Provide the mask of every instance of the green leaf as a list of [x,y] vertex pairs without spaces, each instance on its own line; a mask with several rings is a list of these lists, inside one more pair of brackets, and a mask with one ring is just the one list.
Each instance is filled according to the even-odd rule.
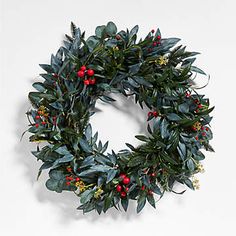
[[105,30],[106,26],[104,25],[100,26],[97,26],[95,30],[95,33],[98,38],[102,38],[104,35]]
[[62,192],[63,188],[64,188],[65,178],[65,177],[62,171],[58,170],[50,170],[49,174],[50,180],[49,178],[46,182],[46,186],[49,190],[58,192],[58,193]]
[[113,198],[113,192],[109,192],[111,193],[105,198],[103,211],[106,212],[111,206],[111,205]]
[[140,76],[133,76],[132,78],[138,83],[141,85],[143,85],[147,87],[152,88],[153,86],[153,85],[142,77]]
[[175,46],[180,40],[179,38],[166,38],[168,39],[163,39],[161,40],[161,44],[164,50],[166,50],[166,51]]
[[161,136],[163,139],[168,137],[169,135],[169,133],[168,128],[167,130],[169,124],[167,120],[165,118],[161,121],[160,126],[160,130]]
[[36,89],[36,90],[40,92],[44,92],[45,90],[44,84],[40,82],[35,82],[35,84],[34,82],[32,86]]
[[185,180],[184,178],[184,182],[190,189],[194,190],[194,187],[192,181],[190,179],[186,178]]
[[85,135],[87,140],[90,141],[91,141],[92,135],[92,128],[91,124],[88,124],[85,130]]
[[200,116],[202,116],[205,115],[203,116],[207,115],[214,110],[215,107],[212,107],[212,108],[198,112],[199,117]]
[[47,72],[50,73],[54,73],[54,71],[52,67],[50,66],[52,65],[44,64],[39,64],[39,66]]
[[127,165],[129,167],[133,167],[138,165],[142,163],[143,163],[144,159],[144,157],[142,156],[138,156],[134,157],[131,157],[131,158]]
[[185,160],[186,158],[186,145],[184,143],[180,142],[179,143],[179,144],[177,148],[179,154],[182,160]]
[[129,202],[128,198],[122,198],[121,200],[121,204],[124,210],[127,211]]
[[139,31],[139,26],[137,25],[135,26],[130,30],[130,34],[129,35],[131,39],[136,33],[137,35],[138,29]]
[[116,25],[112,22],[108,22],[106,28],[106,33],[110,36],[114,36],[116,34],[117,30],[117,29]]
[[206,73],[204,71],[199,68],[195,66],[191,66],[191,71],[193,71],[201,74],[206,75]]
[[156,208],[155,204],[155,200],[153,194],[148,194],[147,197],[147,199],[149,203],[152,207]]
[[143,135],[137,135],[134,137],[141,141],[146,142],[150,141],[149,140],[149,138]]
[[179,112],[186,113],[190,112],[189,111],[189,107],[188,103],[183,103],[179,105],[178,108]]
[[192,159],[188,159],[190,160],[187,160],[187,166],[190,171],[194,171],[195,167],[194,163]]
[[153,183],[152,182],[151,187],[150,189],[155,193],[159,195],[162,195],[160,188],[155,184]]
[[138,200],[137,204],[138,202],[137,209],[137,213],[138,213],[142,210],[146,203],[146,196],[143,194],[139,196]]
[[71,154],[68,150],[66,146],[60,146],[59,148],[55,149],[55,153],[56,152],[62,155],[71,155]]
[[60,103],[56,101],[57,102],[50,103],[50,107],[51,106],[57,110],[63,111],[63,105]]
[[87,39],[86,43],[88,47],[90,52],[93,51],[93,50],[97,45],[99,42],[99,41],[95,36],[91,36]]
[[90,201],[93,196],[95,192],[95,190],[91,189],[87,189],[89,190],[85,190],[80,196],[80,200],[81,204],[84,204]]
[[64,163],[66,163],[71,161],[75,158],[74,157],[72,154],[68,154],[64,156],[63,157],[56,160],[53,164],[51,168],[54,168],[59,166],[59,164]]
[[171,113],[167,115],[167,118],[172,121],[178,121],[182,119],[181,117],[174,113]]
[[129,71],[130,75],[132,75],[137,74],[140,69],[141,65],[141,63],[139,63],[129,66]]
[[118,171],[114,169],[112,169],[108,171],[107,180],[106,179],[106,184],[113,180],[116,175]]
[[102,165],[96,165],[92,167],[91,166],[91,170],[94,170],[98,172],[107,172],[105,173],[109,172],[110,168],[111,170],[111,167]]
[[91,147],[87,141],[83,139],[80,139],[79,143],[80,145],[84,152],[85,151],[87,153],[91,153],[93,151]]
[[175,160],[169,155],[165,152],[161,152],[160,156],[165,160],[168,162],[170,162],[172,164],[177,165],[178,164],[176,160]]
[[48,179],[46,182],[46,186],[49,190],[59,192],[57,193],[61,193],[62,191],[62,187],[60,187],[59,182],[58,180],[52,179]]

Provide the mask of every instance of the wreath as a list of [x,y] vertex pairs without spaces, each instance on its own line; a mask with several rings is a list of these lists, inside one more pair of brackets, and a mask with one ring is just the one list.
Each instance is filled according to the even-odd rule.
[[[51,59],[50,64],[39,64],[45,72],[39,75],[44,81],[33,83],[33,87],[37,90],[29,93],[28,97],[33,107],[26,112],[29,122],[30,142],[37,142],[37,149],[31,153],[39,160],[43,162],[39,170],[38,178],[43,170],[49,169],[49,178],[46,182],[46,187],[50,190],[60,193],[64,191],[73,191],[80,199],[79,209],[85,213],[95,209],[99,214],[113,207],[120,209],[121,205],[126,212],[130,200],[137,200],[137,212],[141,211],[148,201],[154,208],[156,203],[166,191],[177,193],[174,189],[175,183],[180,183],[194,190],[199,188],[199,183],[194,174],[203,171],[202,161],[205,157],[201,150],[214,151],[208,141],[213,138],[209,123],[212,118],[209,114],[214,108],[209,106],[209,99],[196,91],[196,84],[194,80],[197,74],[206,75],[202,70],[193,65],[197,52],[188,52],[183,45],[175,46],[181,40],[177,38],[162,38],[160,30],[151,30],[144,39],[137,40],[138,25],[129,30],[117,32],[117,27],[112,21],[106,25],[98,26],[95,31],[95,35],[85,38],[85,34],[71,22],[71,36],[67,35],[63,45]],[[116,101],[109,95],[113,93],[120,93],[126,97],[133,96],[135,102],[142,108],[146,107],[150,110],[147,115],[147,135],[140,134],[135,137],[143,143],[135,148],[132,144],[126,143],[127,148],[116,153],[112,151],[107,153],[108,142],[104,143],[98,140],[98,132],[92,132],[92,128],[89,122],[90,116],[95,115],[97,99],[110,104]],[[41,147],[38,142],[45,142]]]

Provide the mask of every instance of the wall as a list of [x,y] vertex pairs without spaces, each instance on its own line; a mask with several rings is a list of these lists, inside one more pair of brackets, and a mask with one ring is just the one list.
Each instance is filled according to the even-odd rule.
[[[0,233],[5,236],[13,235],[36,236],[50,233],[51,236],[72,235],[144,235],[208,235],[235,235],[235,228],[233,224],[236,220],[235,187],[235,172],[234,133],[235,129],[234,120],[235,58],[235,28],[233,24],[236,19],[234,12],[235,4],[233,0],[218,1],[208,0],[191,1],[187,0],[171,1],[134,0],[126,1],[114,1],[102,0],[98,1],[26,0],[1,0],[0,66],[1,112],[0,116],[1,136],[1,164],[0,177],[1,183],[0,206]],[[99,217],[93,213],[84,216],[75,210],[78,200],[70,193],[57,194],[46,190],[44,183],[47,176],[45,172],[40,180],[36,181],[37,169],[40,165],[29,152],[36,147],[27,143],[27,136],[20,142],[20,136],[27,126],[27,121],[24,113],[30,106],[27,100],[27,94],[31,89],[32,82],[37,80],[37,75],[42,72],[38,64],[48,62],[51,53],[55,52],[61,43],[64,33],[69,32],[70,20],[75,22],[90,35],[98,24],[104,24],[110,20],[114,21],[120,29],[140,24],[140,36],[145,34],[153,28],[160,27],[164,37],[174,36],[182,38],[182,44],[187,45],[189,50],[199,51],[202,53],[198,58],[197,64],[211,75],[210,84],[204,91],[216,107],[212,124],[215,135],[212,144],[216,150],[215,154],[207,153],[207,158],[204,162],[206,173],[199,176],[201,183],[201,190],[193,192],[189,190],[183,195],[167,194],[157,205],[157,211],[148,206],[141,214],[137,215],[132,205],[127,214],[113,210]],[[135,143],[133,136],[143,131],[145,116],[137,107],[130,105],[129,114],[123,100],[119,99],[118,108],[99,105],[102,110],[92,121],[95,130],[99,130],[102,140],[110,139],[110,148],[119,149],[123,148],[125,142]],[[199,78],[199,84],[205,84],[206,78]]]

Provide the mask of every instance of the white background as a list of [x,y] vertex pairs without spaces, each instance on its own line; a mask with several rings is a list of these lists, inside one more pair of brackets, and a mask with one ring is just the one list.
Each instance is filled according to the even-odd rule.
[[[200,0],[196,1],[184,0],[173,1],[145,0],[114,1],[108,0],[91,1],[65,0],[20,0],[0,0],[1,15],[0,42],[1,47],[0,58],[0,90],[0,125],[1,129],[0,168],[0,233],[5,236],[12,235],[36,236],[49,234],[53,236],[70,235],[165,235],[193,235],[236,235],[235,228],[236,215],[235,176],[236,155],[234,150],[235,140],[235,69],[236,41],[235,26],[236,18],[234,1]],[[201,186],[200,192],[188,190],[184,195],[167,194],[157,205],[157,211],[147,206],[142,213],[137,215],[132,204],[127,214],[112,209],[105,215],[98,216],[93,213],[84,216],[75,209],[79,201],[70,193],[57,194],[46,190],[44,186],[46,174],[37,182],[36,177],[39,165],[29,151],[36,147],[27,143],[27,136],[20,142],[20,135],[27,127],[25,112],[30,106],[27,100],[27,94],[31,89],[32,82],[37,80],[37,75],[42,72],[37,64],[49,62],[50,54],[55,52],[61,44],[64,33],[69,33],[69,25],[72,20],[90,35],[97,25],[105,24],[110,20],[114,21],[120,29],[140,24],[140,36],[144,36],[150,29],[160,27],[163,37],[181,37],[183,45],[188,45],[189,50],[198,51],[202,53],[198,58],[197,65],[211,75],[210,84],[204,91],[216,107],[212,124],[215,139],[211,142],[217,152],[215,154],[207,153],[207,158],[204,162],[206,173],[200,176]],[[101,111],[92,122],[95,130],[99,130],[100,136],[103,141],[110,140],[110,148],[117,150],[123,148],[126,141],[135,144],[134,135],[143,131],[146,115],[137,108],[132,106],[127,110],[124,101],[120,100],[118,108],[100,105]],[[204,83],[206,78],[199,78],[199,83]]]

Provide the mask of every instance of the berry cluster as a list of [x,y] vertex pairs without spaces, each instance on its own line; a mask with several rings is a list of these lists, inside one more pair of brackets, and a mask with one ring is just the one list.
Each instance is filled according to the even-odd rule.
[[156,118],[158,116],[158,112],[156,111],[151,111],[149,112],[148,113],[148,119],[150,119],[154,117]]
[[46,108],[44,106],[40,106],[37,112],[37,115],[35,117],[35,127],[38,128],[40,124],[42,125],[46,125],[48,123],[48,119],[49,115],[46,111]]
[[129,185],[130,181],[130,178],[126,176],[126,174],[121,173],[119,177],[120,177],[120,182],[116,187],[117,192],[119,192],[121,197],[123,197],[123,198],[127,196],[127,192],[129,191],[129,187],[126,186]]
[[51,119],[50,118],[50,114],[45,110],[47,109],[43,106],[40,106],[38,109],[37,113],[34,118],[35,122],[34,126],[37,128],[41,125],[45,126],[45,125],[49,124],[50,119],[51,120],[53,124],[54,125],[56,125],[57,117],[55,116],[51,117]]
[[[161,44],[161,36],[160,35],[156,35],[158,36],[154,38],[152,45],[152,47],[155,47]],[[154,34],[155,32],[155,31],[153,28],[151,31],[151,34]],[[149,48],[148,51],[151,52],[152,52],[153,48]]]
[[80,78],[84,79],[84,85],[94,85],[96,82],[96,78],[94,76],[94,70],[90,69],[87,70],[86,66],[84,65],[82,66],[81,66],[79,71],[77,72],[77,76]]

